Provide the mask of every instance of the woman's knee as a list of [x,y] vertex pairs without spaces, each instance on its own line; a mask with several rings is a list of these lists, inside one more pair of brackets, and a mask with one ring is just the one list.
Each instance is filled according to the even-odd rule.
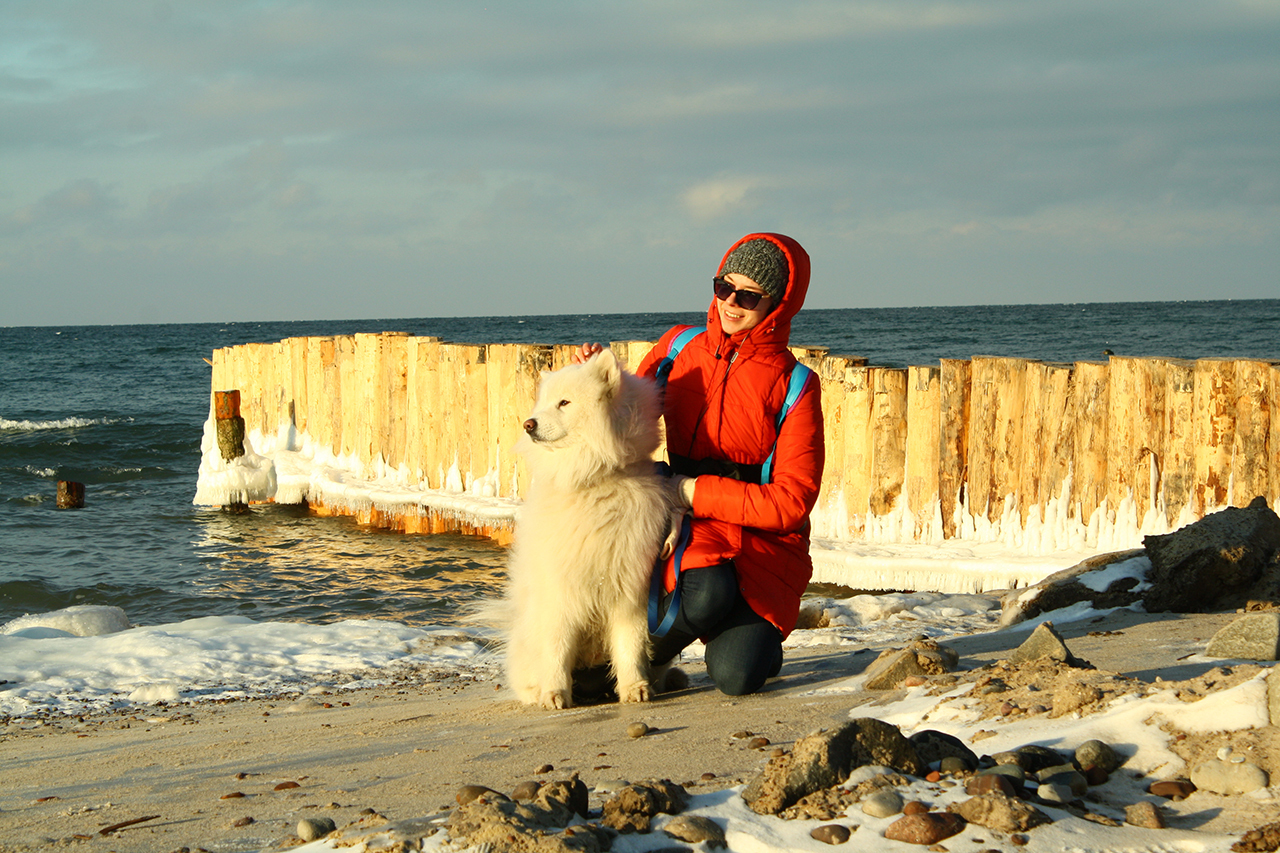
[[721,564],[687,571],[681,575],[681,598],[680,609],[683,620],[692,633],[700,635],[709,632],[730,614],[738,600],[738,582],[736,574],[731,564]]

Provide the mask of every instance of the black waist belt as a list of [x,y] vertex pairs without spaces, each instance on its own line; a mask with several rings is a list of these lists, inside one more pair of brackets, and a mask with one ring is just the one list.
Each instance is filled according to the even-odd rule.
[[673,473],[691,477],[706,475],[722,476],[740,481],[759,484],[761,481],[762,465],[757,465],[736,463],[714,458],[694,459],[669,452],[670,466]]

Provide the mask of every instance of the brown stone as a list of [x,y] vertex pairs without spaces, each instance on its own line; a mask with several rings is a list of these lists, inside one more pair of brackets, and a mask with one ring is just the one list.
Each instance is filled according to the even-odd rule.
[[814,828],[809,835],[816,840],[830,845],[845,844],[851,836],[851,830],[846,826],[838,824],[828,824]]
[[1148,793],[1175,801],[1181,801],[1196,791],[1196,786],[1187,780],[1178,779],[1176,780],[1162,780],[1152,783],[1148,788]]
[[959,815],[946,812],[930,812],[924,814],[906,815],[888,826],[885,831],[886,839],[921,845],[931,845],[962,832],[967,822]]
[[1000,773],[986,773],[971,777],[966,784],[966,794],[977,795],[988,793],[998,793],[1008,796],[1016,796],[1017,791],[1012,781],[1007,775]]
[[949,808],[969,822],[998,831],[1009,832],[1024,831],[1053,821],[1050,817],[1029,804],[1010,796],[999,793],[987,793],[975,796],[965,801],[953,805]]
[[1275,822],[1247,832],[1231,848],[1234,853],[1269,853],[1280,849],[1280,822]]
[[1125,822],[1130,825],[1142,828],[1153,829],[1165,829],[1165,823],[1160,809],[1153,803],[1146,801],[1142,801],[1125,807]]

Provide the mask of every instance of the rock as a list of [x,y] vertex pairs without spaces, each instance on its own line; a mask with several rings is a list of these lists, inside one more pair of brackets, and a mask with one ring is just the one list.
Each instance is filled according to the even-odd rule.
[[928,813],[904,816],[888,826],[885,831],[885,838],[892,840],[921,845],[931,845],[962,832],[966,824],[965,820],[959,815],[948,812],[928,812]]
[[690,815],[679,815],[666,823],[662,828],[663,833],[679,840],[694,844],[706,842],[707,847],[711,849],[727,847],[725,832],[719,825],[707,817]]
[[998,764],[1012,764],[1020,768],[1024,774],[1035,774],[1052,767],[1060,767],[1067,763],[1064,757],[1054,749],[1036,744],[1028,744],[1011,751],[995,754],[992,758]]
[[[915,749],[920,761],[927,765],[941,764],[944,759],[951,758],[959,759],[962,763],[961,769],[975,769],[978,764],[978,757],[963,741],[953,735],[930,729],[925,729],[912,734],[908,739]],[[939,769],[948,769],[939,766]]]
[[298,837],[305,842],[317,840],[336,830],[336,824],[334,820],[326,817],[320,818],[307,818],[299,821],[296,830]]
[[1077,764],[1083,768],[1094,766],[1099,768],[1109,775],[1123,765],[1124,759],[1110,746],[1101,740],[1092,739],[1081,744],[1074,750],[1074,757]]
[[966,784],[965,793],[973,795],[988,793],[999,793],[1009,796],[1016,796],[1017,792],[1022,786],[1021,781],[1015,782],[1009,775],[998,773],[986,773],[972,776]]
[[1246,832],[1239,841],[1232,845],[1231,850],[1235,853],[1269,853],[1280,849],[1280,822],[1275,822]]
[[918,776],[923,774],[924,767],[913,747],[896,726],[869,717],[848,722],[835,729],[822,731],[798,740],[790,754],[771,758],[759,775],[747,786],[742,795],[750,808],[758,814],[776,814],[811,793],[839,784],[847,779],[852,769],[869,764],[884,765],[900,772]]
[[1206,657],[1268,661],[1280,660],[1280,611],[1246,614],[1236,619],[1218,631],[1210,640],[1205,652]]
[[634,739],[642,737],[650,732],[650,728],[646,723],[637,721],[632,723],[627,726],[626,733],[628,737]]
[[1125,809],[1125,822],[1136,827],[1151,829],[1163,829],[1166,825],[1160,810],[1154,803],[1143,801],[1129,805]]
[[1077,798],[1070,786],[1062,783],[1042,783],[1037,786],[1036,796],[1043,801],[1058,804],[1068,804]]
[[1047,658],[1051,660],[1063,662],[1074,667],[1092,668],[1088,662],[1077,658],[1070,652],[1061,636],[1053,626],[1052,622],[1043,622],[1035,628],[1031,634],[1009,657],[1010,663],[1018,665]]
[[975,796],[969,799],[951,806],[950,810],[962,817],[967,821],[997,831],[1010,833],[1023,831],[1052,822],[1051,818],[1031,805],[1013,797],[997,793],[988,793]]
[[939,763],[939,770],[945,773],[954,774],[966,772],[974,770],[977,765],[976,761],[972,763],[961,757],[955,756],[949,756],[942,759]]
[[660,813],[678,814],[685,809],[688,803],[688,795],[683,787],[668,780],[660,780],[626,786],[603,805],[602,825],[623,832],[649,832],[652,817]]
[[[1005,627],[1087,600],[1096,610],[1127,606],[1141,599],[1141,593],[1135,590],[1150,567],[1143,549],[1092,556],[1075,566],[1050,575],[1031,588],[1010,591],[1002,600],[1001,627]],[[1142,564],[1135,564],[1134,570],[1111,579],[1101,590],[1096,588],[1103,585],[1098,579],[1111,565],[1140,559]]]
[[888,690],[896,687],[908,677],[926,675],[925,671],[920,665],[917,655],[909,649],[890,650],[882,654],[868,666],[864,686],[867,690]]
[[1266,677],[1270,725],[1280,727],[1280,666],[1274,666]]
[[1088,789],[1088,783],[1085,777],[1070,764],[1042,769],[1037,775],[1038,781],[1045,784],[1064,785],[1075,798],[1084,796]]
[[518,784],[513,791],[510,798],[517,801],[533,800],[544,783],[534,780],[528,780]]
[[489,795],[495,798],[504,800],[508,799],[505,795],[484,786],[476,785],[465,785],[455,794],[455,801],[460,805],[464,805],[477,799],[482,796]]
[[1148,793],[1175,801],[1181,801],[1196,791],[1196,786],[1187,780],[1178,779],[1176,780],[1162,780],[1152,783],[1148,788]]
[[1230,507],[1211,514],[1170,534],[1145,536],[1143,542],[1152,564],[1150,589],[1144,593],[1143,602],[1147,612],[1207,612],[1234,608],[1250,597],[1251,588],[1263,578],[1274,555],[1280,548],[1280,518],[1267,506],[1265,498],[1257,497],[1245,508]]
[[816,840],[831,845],[845,844],[851,836],[851,830],[846,826],[838,824],[828,824],[814,828],[809,835]]
[[958,664],[959,656],[954,650],[926,637],[917,637],[902,651],[887,650],[868,666],[863,687],[872,690],[891,689],[902,685],[904,681],[953,671]]
[[861,804],[861,809],[863,813],[875,818],[886,818],[901,813],[904,806],[904,800],[897,792],[891,789],[883,789],[873,793],[862,799]]
[[1248,762],[1234,763],[1212,758],[1192,768],[1190,775],[1192,784],[1198,789],[1226,796],[1248,793],[1268,786],[1269,780],[1267,772],[1255,764]]

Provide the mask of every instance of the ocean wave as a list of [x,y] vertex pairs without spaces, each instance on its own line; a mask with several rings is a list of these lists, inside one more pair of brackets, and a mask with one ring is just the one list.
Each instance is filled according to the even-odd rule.
[[108,425],[121,422],[120,419],[103,418],[95,419],[73,417],[48,421],[12,420],[0,417],[0,430],[31,432],[46,430],[71,429],[99,425]]

